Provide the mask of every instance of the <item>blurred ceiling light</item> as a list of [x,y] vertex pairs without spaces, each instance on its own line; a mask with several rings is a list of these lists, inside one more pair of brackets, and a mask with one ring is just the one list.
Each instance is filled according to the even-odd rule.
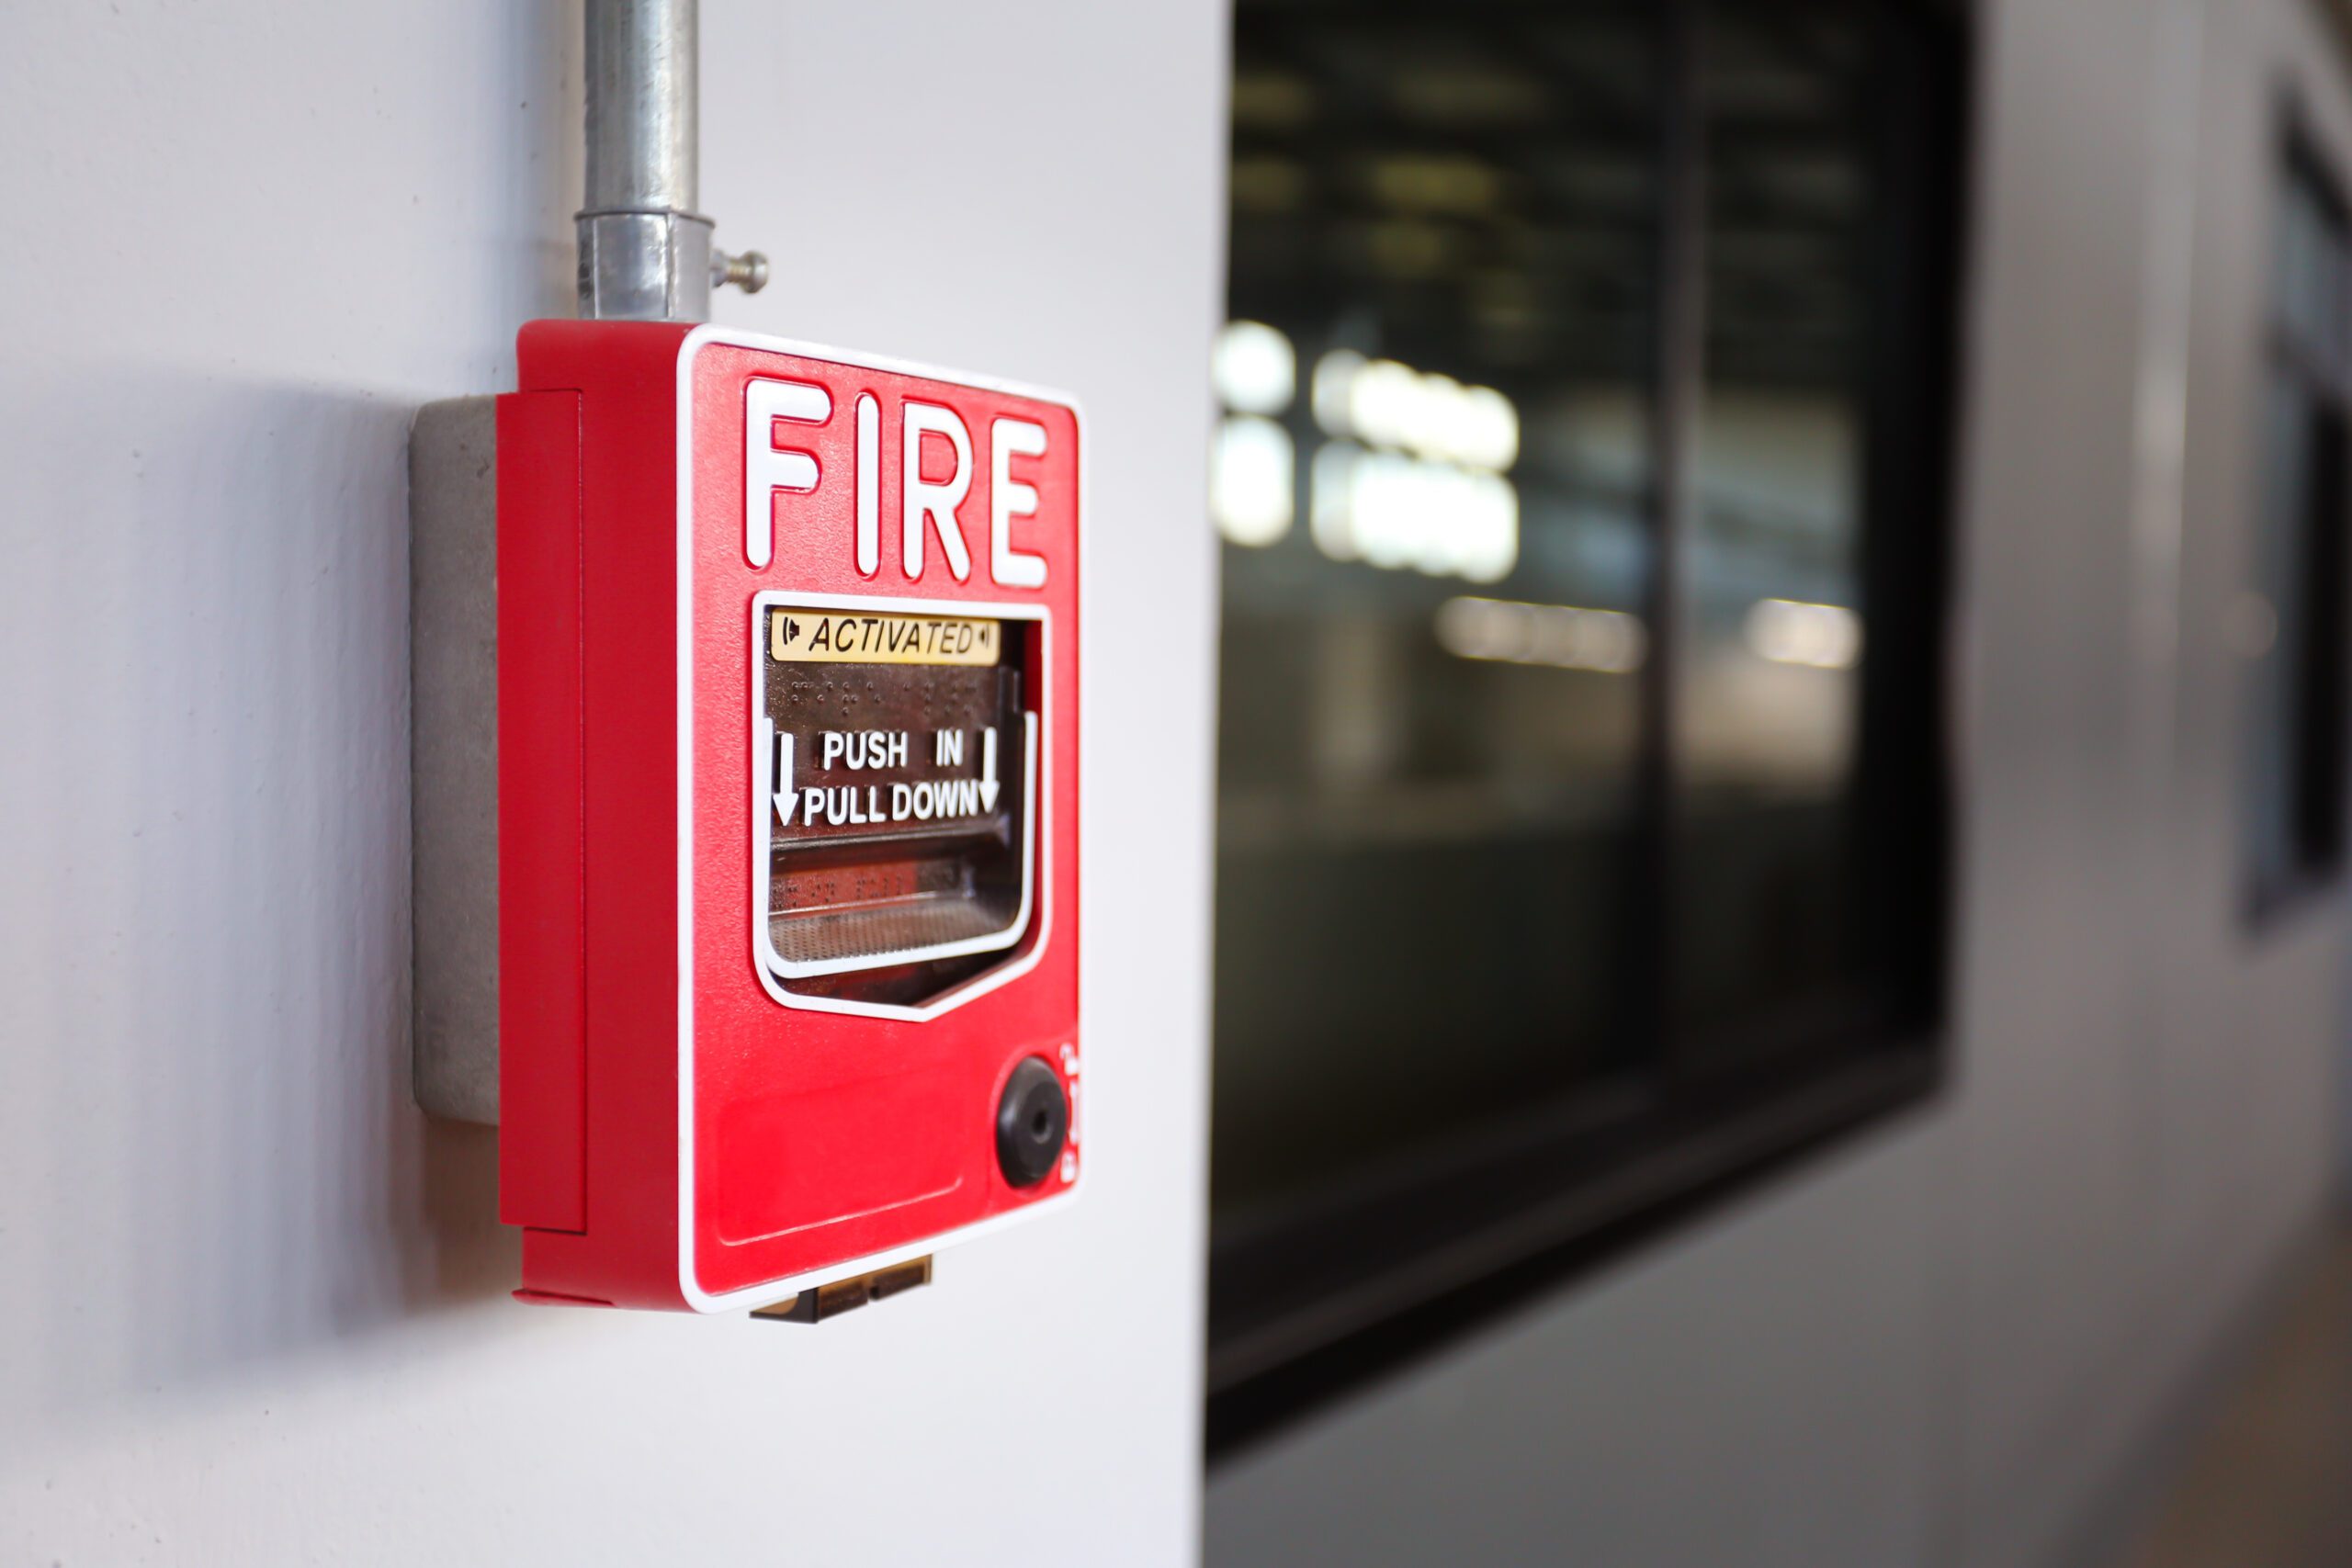
[[1531,604],[1459,596],[1445,602],[1435,614],[1434,631],[1442,646],[1457,657],[1621,674],[1638,670],[1646,655],[1646,632],[1640,618],[1621,611]]
[[1236,156],[1228,175],[1229,192],[1237,208],[1254,212],[1282,212],[1295,209],[1302,204],[1309,185],[1306,169],[1292,160],[1272,155]]
[[1490,387],[1464,388],[1453,437],[1453,455],[1457,460],[1500,474],[1514,466],[1519,451],[1520,422],[1511,400]]
[[1456,247],[1453,230],[1419,220],[1396,219],[1370,223],[1360,230],[1364,257],[1374,270],[1387,277],[1402,279],[1430,279],[1447,272]]
[[1423,63],[1400,72],[1391,85],[1392,101],[1411,118],[1448,125],[1491,125],[1534,122],[1549,113],[1550,96],[1544,85],[1534,77],[1511,69],[1473,62]]
[[1241,70],[1235,72],[1230,90],[1229,109],[1236,123],[1271,129],[1295,129],[1312,119],[1315,110],[1315,89],[1307,80],[1298,75],[1270,70]]
[[[1497,267],[1476,274],[1469,280],[1469,306],[1477,331],[1488,340],[1484,347],[1487,359],[1497,359],[1495,340],[1502,340],[1507,355],[1514,335],[1538,332],[1545,317],[1545,300],[1528,276],[1511,269]],[[1541,344],[1532,345],[1539,355],[1542,351]]]
[[1844,606],[1769,598],[1754,602],[1747,615],[1744,626],[1748,646],[1757,656],[1769,661],[1827,670],[1847,670],[1858,662],[1862,644],[1862,623],[1854,611]]
[[1238,413],[1271,415],[1287,411],[1295,393],[1296,356],[1289,338],[1273,327],[1255,321],[1238,321],[1227,323],[1215,339],[1212,355],[1212,384],[1225,407]]
[[1272,544],[1288,533],[1294,520],[1294,446],[1290,436],[1279,424],[1263,417],[1245,414],[1227,417],[1220,423],[1211,449],[1210,509],[1221,536],[1236,545],[1257,547]]
[[1394,360],[1379,359],[1365,365],[1353,378],[1347,401],[1348,422],[1355,434],[1373,446],[1391,447],[1411,447],[1419,444],[1408,438],[1419,435],[1423,404],[1420,377],[1410,368]]
[[1405,154],[1378,158],[1370,166],[1368,182],[1374,199],[1392,209],[1431,212],[1480,213],[1496,207],[1502,193],[1502,177],[1497,170],[1473,156]]
[[1498,475],[1335,442],[1317,450],[1310,470],[1310,531],[1318,547],[1333,559],[1363,561],[1376,567],[1493,582],[1507,575],[1516,563],[1520,523],[1516,488]]
[[1495,388],[1463,385],[1445,376],[1420,372],[1392,359],[1369,360],[1351,350],[1335,350],[1318,360],[1312,379],[1311,402],[1316,423],[1329,434],[1357,439],[1371,446],[1408,451],[1419,457],[1498,474],[1510,469],[1519,455],[1520,425],[1515,405]]
[[1351,350],[1340,349],[1326,353],[1317,363],[1310,384],[1311,412],[1317,424],[1329,434],[1345,437],[1355,434],[1348,413],[1354,378],[1368,364],[1363,355]]

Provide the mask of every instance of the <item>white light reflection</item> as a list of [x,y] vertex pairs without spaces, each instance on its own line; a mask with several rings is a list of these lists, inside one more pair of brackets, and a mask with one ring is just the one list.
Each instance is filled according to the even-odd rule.
[[1853,610],[1839,605],[1770,598],[1755,602],[1747,613],[1744,628],[1749,648],[1758,657],[1769,661],[1826,670],[1849,670],[1860,659],[1862,640],[1861,620]]
[[1316,363],[1308,396],[1316,424],[1336,439],[1317,450],[1310,470],[1309,526],[1317,547],[1332,558],[1490,582],[1507,576],[1516,564],[1520,520],[1517,490],[1503,475],[1518,457],[1519,423],[1515,407],[1501,392],[1342,349],[1327,353]]
[[1310,529],[1318,547],[1335,559],[1363,561],[1376,567],[1493,582],[1507,575],[1516,563],[1519,528],[1518,494],[1509,481],[1496,475],[1335,442],[1317,449],[1310,472]]
[[1362,355],[1344,349],[1327,353],[1317,362],[1310,387],[1310,411],[1317,424],[1329,434],[1344,436],[1354,433],[1348,410],[1355,379],[1367,362]]
[[1212,446],[1209,491],[1210,510],[1221,536],[1234,544],[1255,547],[1272,545],[1288,533],[1294,520],[1294,447],[1290,435],[1274,421],[1255,415],[1233,415],[1221,422]]
[[1212,384],[1224,407],[1237,413],[1276,415],[1288,409],[1295,393],[1296,358],[1291,341],[1276,328],[1256,321],[1238,321],[1227,323],[1216,335],[1212,353]]
[[1442,646],[1457,657],[1619,674],[1638,671],[1646,654],[1646,630],[1640,618],[1622,611],[1520,603],[1466,596],[1447,600],[1435,614],[1434,631]]
[[1521,430],[1514,404],[1492,387],[1466,387],[1446,376],[1420,372],[1394,360],[1369,360],[1351,350],[1336,350],[1318,360],[1312,381],[1311,406],[1317,423],[1329,434],[1493,473],[1504,473],[1516,462]]

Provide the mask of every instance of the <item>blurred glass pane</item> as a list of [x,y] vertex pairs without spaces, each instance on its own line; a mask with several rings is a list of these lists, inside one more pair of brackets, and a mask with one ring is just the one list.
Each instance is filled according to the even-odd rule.
[[2260,523],[2250,584],[2232,609],[2228,634],[2246,667],[2247,758],[2243,810],[2251,891],[2257,910],[2315,884],[2341,863],[2345,835],[2346,660],[2346,506],[2352,504],[2352,428],[2346,418],[2347,320],[2352,320],[2352,258],[2344,208],[2312,156],[2298,145],[2284,163],[2276,239],[2267,378],[2262,404]]
[[2347,366],[2347,315],[2352,315],[2352,293],[2346,290],[2346,239],[2344,220],[2316,172],[2297,158],[2290,161],[2281,196],[2275,258],[2273,317],[2284,351],[2301,362],[2307,378],[2335,387],[2341,387]]
[[1676,1022],[1707,1046],[1725,1035],[1761,1036],[1836,1011],[1861,984],[1855,809],[1862,665],[1869,653],[1861,557],[1868,268],[1877,192],[1868,157],[1864,17],[1835,6],[1706,6],[1699,59],[1704,160],[1705,376],[1697,406],[1679,582],[1674,803]]
[[[1229,315],[1240,323],[1220,357],[1244,402],[1227,415],[1270,422],[1290,439],[1289,507],[1241,475],[1277,472],[1269,431],[1219,438],[1224,573],[1216,954],[1215,1201],[1220,1224],[1554,1106],[1625,1062],[1644,596],[1649,564],[1649,371],[1657,321],[1659,22],[1645,5],[1426,6],[1244,4],[1237,18]],[[1257,328],[1281,334],[1295,367],[1295,396],[1279,410],[1250,388],[1278,386],[1281,355]]]

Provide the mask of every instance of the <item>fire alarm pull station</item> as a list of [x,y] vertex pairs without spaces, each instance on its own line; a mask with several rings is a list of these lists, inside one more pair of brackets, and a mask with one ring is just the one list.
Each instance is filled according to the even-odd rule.
[[1069,1197],[1082,1174],[1078,961],[1080,425],[1068,398],[994,381],[680,322],[544,321],[521,332],[518,392],[428,408],[413,442],[418,1095],[428,1110],[500,1123],[501,1215],[522,1229],[525,1300],[814,1317],[927,1279],[932,1251]]

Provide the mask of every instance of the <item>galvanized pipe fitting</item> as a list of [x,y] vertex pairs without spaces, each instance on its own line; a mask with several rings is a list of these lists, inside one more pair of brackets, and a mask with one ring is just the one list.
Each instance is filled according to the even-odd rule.
[[586,113],[585,201],[577,218],[580,312],[584,319],[698,321],[707,318],[714,278],[713,221],[698,211],[698,34],[696,0],[586,0],[584,14]]

